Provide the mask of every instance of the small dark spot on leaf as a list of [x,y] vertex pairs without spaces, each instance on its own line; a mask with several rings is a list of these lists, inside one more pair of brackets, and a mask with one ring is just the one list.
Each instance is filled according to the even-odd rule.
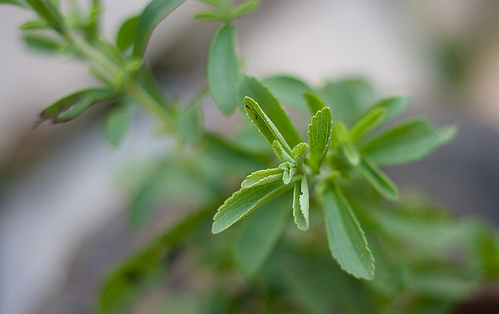
[[257,120],[258,119],[258,115],[256,113],[255,115],[255,119]]
[[249,109],[250,107],[247,105],[244,106]]

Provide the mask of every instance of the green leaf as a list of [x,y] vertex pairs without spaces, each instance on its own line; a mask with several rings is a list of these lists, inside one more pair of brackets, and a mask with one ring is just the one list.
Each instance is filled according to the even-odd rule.
[[99,313],[122,313],[134,303],[142,297],[144,293],[161,281],[166,271],[167,261],[170,252],[190,235],[198,230],[201,223],[209,217],[213,211],[213,207],[208,207],[188,216],[154,240],[145,248],[128,259],[119,265],[107,275],[100,292],[97,307]]
[[225,23],[228,19],[226,15],[218,12],[208,11],[200,11],[195,14],[194,19],[200,21],[207,21],[212,20],[216,21],[223,22]]
[[382,99],[378,101],[362,115],[356,120],[358,121],[365,118],[365,116],[371,114],[371,112],[384,109],[385,113],[379,124],[381,125],[387,122],[400,116],[403,111],[409,106],[410,98],[406,95],[400,95],[398,96],[393,96]]
[[105,132],[106,137],[109,143],[115,148],[119,147],[126,135],[129,130],[131,122],[132,116],[130,108],[127,103],[122,103],[114,106],[107,112],[104,120]]
[[241,188],[248,188],[257,183],[263,179],[273,176],[278,175],[279,175],[281,179],[283,171],[281,168],[268,168],[270,169],[260,170],[254,172],[248,176],[246,178],[241,184]]
[[202,106],[203,99],[197,99],[180,115],[177,126],[179,134],[183,139],[192,144],[196,144],[200,142],[203,136],[203,125]]
[[253,277],[261,268],[268,258],[285,229],[289,218],[289,211],[291,207],[291,197],[290,193],[283,193],[263,204],[259,210],[246,219],[236,240],[234,252],[237,265],[245,277]]
[[94,88],[80,91],[70,95],[58,101],[45,109],[40,115],[38,123],[41,123],[46,120],[50,120],[54,123],[66,122],[77,117],[92,105],[117,98],[119,95],[115,92],[111,90],[103,88]]
[[360,160],[360,156],[358,151],[356,147],[352,142],[349,137],[345,126],[342,122],[338,122],[340,123],[335,124],[335,133],[339,143],[342,152],[347,159],[350,164],[355,166],[359,164]]
[[327,106],[316,113],[313,117],[311,123],[308,127],[308,134],[310,145],[310,151],[309,160],[312,168],[315,173],[319,172],[320,167],[329,149],[331,141],[333,125],[332,119],[332,115],[331,111]]
[[125,50],[133,45],[138,24],[139,23],[140,15],[136,15],[124,21],[120,28],[116,37],[116,45],[121,51],[125,51]]
[[256,101],[249,97],[245,97],[244,102],[244,108],[248,117],[262,135],[269,143],[270,145],[274,146],[274,141],[278,141],[281,146],[288,155],[292,155],[291,149],[281,133],[274,124],[272,120],[268,117]]
[[307,143],[299,143],[294,147],[292,152],[295,165],[297,168],[301,169],[302,166],[305,160],[306,154],[310,151],[309,146]]
[[135,34],[134,45],[134,51],[133,55],[138,58],[142,58],[145,52],[148,42],[153,31],[158,24],[180,5],[187,0],[152,0],[146,7],[140,16],[140,17]]
[[265,203],[269,199],[284,191],[283,184],[279,176],[274,175],[263,179],[247,188],[243,188],[236,192],[219,208],[217,213],[214,218],[212,232],[216,234],[222,232],[233,224],[241,219],[252,211]]
[[278,140],[274,140],[272,147],[276,156],[278,157],[280,161],[284,162],[288,162],[293,163],[294,161],[294,159],[286,152]]
[[211,45],[208,58],[207,69],[208,83],[212,94],[215,101],[224,115],[229,115],[233,113],[238,104],[238,87],[240,75],[239,70],[239,64],[235,48],[234,37],[234,27],[230,25],[226,25],[219,30],[215,36]]
[[260,106],[265,113],[275,125],[279,131],[284,137],[288,145],[292,147],[301,142],[302,142],[301,138],[287,115],[280,105],[277,100],[263,84],[259,82],[256,78],[248,76],[243,76],[241,82],[239,94],[242,98],[248,96],[255,100]]
[[309,193],[308,182],[306,176],[303,176],[302,180],[295,182],[294,186],[293,201],[293,212],[294,220],[297,226],[301,230],[307,230],[309,226]]
[[306,102],[306,105],[309,111],[312,116],[316,114],[319,110],[323,109],[325,106],[324,102],[315,94],[310,92],[308,92],[303,94],[303,96]]
[[328,82],[321,92],[320,94],[335,115],[335,119],[346,122],[348,124],[355,120],[374,99],[374,92],[372,86],[367,81],[360,79],[342,79]]
[[426,119],[420,118],[403,123],[386,132],[375,138],[361,148],[362,153],[370,157],[374,162],[381,165],[390,164],[399,164],[417,160],[425,156],[435,149],[451,140],[454,136],[456,132],[456,128],[452,126],[436,130],[431,127]]
[[284,184],[287,185],[290,183],[297,171],[297,170],[294,164],[289,162],[284,162],[278,166],[280,167],[279,168],[284,170],[282,178]]
[[64,20],[54,2],[50,0],[25,0],[41,18],[57,31],[61,34],[64,30],[65,26]]
[[22,36],[25,42],[29,48],[42,52],[51,53],[60,53],[64,45],[62,42],[55,38],[45,35],[27,33]]
[[322,199],[328,237],[329,246],[333,256],[337,261],[342,269],[356,277],[371,280],[374,276],[374,260],[368,246],[364,233],[343,193],[338,186],[334,186],[330,189],[326,190],[322,196]]
[[259,3],[256,1],[249,1],[247,2],[242,4],[234,9],[235,10],[231,13],[232,19],[236,19],[244,16],[251,13],[259,8]]
[[377,109],[371,110],[365,115],[360,118],[353,124],[349,133],[350,141],[355,142],[362,137],[374,129],[384,121],[385,110],[381,108]]
[[375,164],[365,158],[361,160],[361,161],[358,167],[359,172],[372,184],[375,189],[385,197],[393,200],[397,198],[398,193],[395,184],[393,184],[386,174],[381,171]]
[[41,20],[33,20],[25,23],[20,26],[19,25],[19,30],[25,31],[40,30],[48,29],[50,27],[49,26],[45,21]]
[[24,7],[27,5],[21,2],[22,1],[10,0],[0,0],[0,3],[9,4],[15,5],[20,7]]
[[304,111],[306,110],[306,105],[303,98],[303,94],[307,92],[312,91],[312,88],[306,83],[294,77],[290,76],[271,76],[263,80],[263,84],[267,86],[270,90],[277,98],[283,104],[291,106],[292,108]]

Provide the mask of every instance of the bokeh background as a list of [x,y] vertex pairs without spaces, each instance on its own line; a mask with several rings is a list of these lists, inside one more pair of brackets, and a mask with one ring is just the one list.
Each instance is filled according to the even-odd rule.
[[[455,141],[424,161],[409,166],[387,169],[404,191],[420,194],[455,211],[456,215],[481,215],[497,224],[499,220],[499,50],[499,2],[495,0],[357,0],[275,1],[265,0],[256,12],[238,21],[240,53],[246,58],[247,72],[258,77],[278,73],[302,77],[311,84],[319,84],[327,79],[353,75],[366,77],[373,82],[380,96],[405,92],[412,97],[411,114],[427,114],[436,126],[455,122],[461,131]],[[113,149],[102,138],[102,111],[90,110],[74,122],[54,126],[47,123],[33,130],[38,114],[47,105],[72,91],[96,84],[88,74],[84,63],[27,51],[16,28],[32,15],[12,6],[0,6],[0,313],[88,313],[92,311],[92,300],[105,269],[140,245],[148,236],[161,228],[163,221],[156,221],[146,231],[135,232],[128,227],[125,213],[130,199],[120,186],[120,175],[129,165],[151,156],[164,154],[171,144],[167,139],[153,138],[154,121],[146,115],[136,116],[132,133],[120,149]],[[156,29],[148,49],[148,56],[165,91],[187,97],[203,84],[205,56],[215,25],[208,22],[194,22],[192,16],[203,5],[189,0]],[[141,11],[147,0],[105,0],[105,35],[113,38],[120,23],[127,17]],[[233,128],[236,120],[222,117],[212,103],[205,103],[206,127],[218,131]]]

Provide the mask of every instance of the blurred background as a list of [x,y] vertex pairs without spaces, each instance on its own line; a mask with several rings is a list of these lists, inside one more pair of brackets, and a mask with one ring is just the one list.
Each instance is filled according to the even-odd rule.
[[[435,125],[454,123],[460,128],[455,141],[422,162],[387,170],[404,191],[415,191],[455,211],[457,215],[480,215],[499,223],[499,69],[499,2],[495,0],[352,0],[348,1],[330,0],[304,1],[288,0],[284,1],[262,1],[260,9],[237,22],[239,29],[239,50],[246,58],[247,72],[258,77],[278,73],[294,75],[316,85],[327,79],[348,76],[364,76],[373,82],[380,96],[403,92],[412,96],[411,114],[427,114]],[[171,144],[167,139],[153,138],[154,121],[146,115],[136,116],[132,133],[119,150],[113,149],[103,139],[101,110],[91,110],[69,124],[33,126],[43,108],[68,93],[97,83],[87,74],[85,63],[27,51],[16,28],[32,15],[12,6],[0,6],[0,12],[0,99],[1,103],[0,128],[0,313],[18,314],[33,313],[87,313],[92,311],[92,301],[105,269],[139,245],[163,223],[159,221],[146,231],[135,232],[128,226],[125,213],[130,198],[120,186],[120,174],[131,164],[152,156],[164,154]],[[215,25],[209,22],[194,22],[192,16],[203,5],[189,0],[159,26],[151,39],[148,56],[165,91],[186,97],[203,85],[206,53]],[[105,35],[114,37],[119,24],[128,17],[141,11],[147,0],[106,0],[104,4]],[[234,119],[222,117],[212,102],[205,106],[206,128],[221,130],[234,124]]]

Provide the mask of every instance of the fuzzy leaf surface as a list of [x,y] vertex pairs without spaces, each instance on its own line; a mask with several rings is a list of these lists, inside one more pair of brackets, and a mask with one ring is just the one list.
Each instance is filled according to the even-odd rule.
[[279,103],[266,86],[265,86],[255,78],[250,76],[244,76],[241,80],[239,94],[242,101],[244,97],[248,96],[258,103],[262,109],[283,136],[289,146],[293,147],[302,141],[300,136],[287,115]]
[[123,141],[130,127],[132,117],[130,108],[124,102],[112,108],[107,113],[105,117],[105,133],[107,141],[115,148],[119,147]]
[[314,171],[318,171],[326,155],[330,145],[332,134],[333,124],[332,119],[332,115],[331,111],[327,106],[316,113],[312,119],[311,123],[308,128],[308,133],[310,148],[309,160]]
[[236,192],[229,198],[225,202],[218,210],[214,218],[212,229],[212,233],[219,233],[226,229],[256,208],[265,203],[267,195],[268,196],[283,186],[281,175],[274,175],[265,178],[247,188],[243,188]]
[[371,280],[374,276],[374,259],[370,251],[363,231],[353,211],[339,187],[334,186],[324,192],[322,199],[329,245],[331,251],[333,256],[338,262],[342,269],[356,277]]
[[308,182],[306,176],[303,176],[302,180],[295,182],[294,186],[293,199],[293,212],[294,220],[297,226],[301,230],[307,230],[309,226],[309,193]]

